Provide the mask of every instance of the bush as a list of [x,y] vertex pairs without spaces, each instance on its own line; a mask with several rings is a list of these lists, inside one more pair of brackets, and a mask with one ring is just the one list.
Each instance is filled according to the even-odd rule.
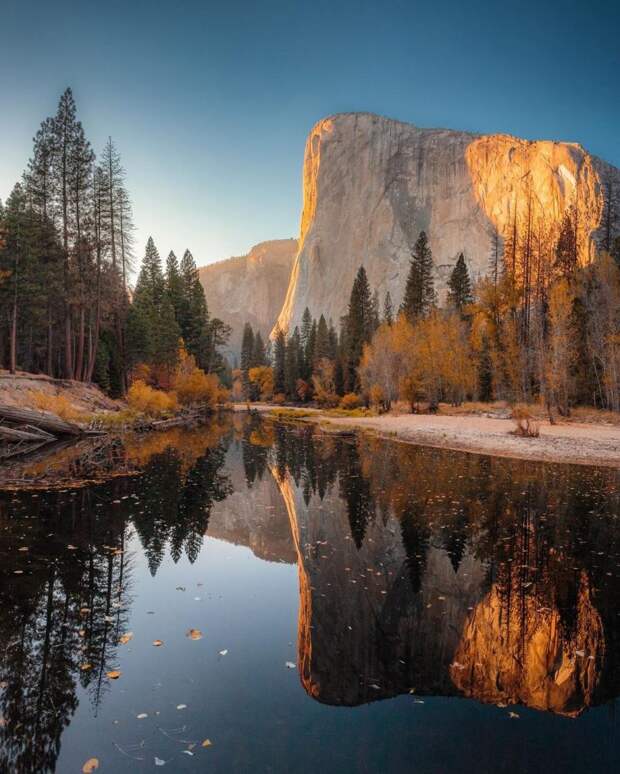
[[160,390],[154,389],[141,380],[137,380],[130,387],[127,397],[130,407],[136,411],[144,413],[151,416],[155,416],[176,410],[178,405],[176,393],[166,393]]
[[207,374],[199,368],[196,368],[189,373],[180,373],[175,377],[174,384],[176,394],[181,405],[188,406],[200,404],[210,408],[214,406],[218,399],[219,389],[219,381],[215,375],[211,374]]
[[90,418],[88,412],[78,410],[64,395],[53,395],[37,390],[30,390],[33,404],[40,410],[52,413],[64,420],[68,422],[75,422],[86,421]]
[[539,423],[533,417],[528,407],[522,404],[517,404],[513,407],[511,415],[516,424],[514,434],[523,437],[534,438],[539,437],[540,433]]
[[362,404],[361,398],[355,393],[351,392],[344,395],[340,401],[340,408],[346,410],[350,410],[354,409],[359,408]]
[[285,403],[286,399],[285,395],[282,393],[277,393],[277,394],[273,396],[273,403],[277,405],[282,405]]

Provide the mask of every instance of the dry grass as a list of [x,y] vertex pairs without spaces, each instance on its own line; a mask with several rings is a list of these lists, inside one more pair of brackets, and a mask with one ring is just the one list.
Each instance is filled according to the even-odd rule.
[[30,399],[33,406],[42,411],[46,411],[54,414],[68,422],[75,422],[84,423],[90,420],[91,414],[75,407],[73,403],[64,395],[52,395],[42,391],[34,390],[30,390]]
[[299,419],[312,416],[315,413],[302,409],[301,409],[282,407],[284,408],[275,408],[270,411],[269,415],[278,419]]

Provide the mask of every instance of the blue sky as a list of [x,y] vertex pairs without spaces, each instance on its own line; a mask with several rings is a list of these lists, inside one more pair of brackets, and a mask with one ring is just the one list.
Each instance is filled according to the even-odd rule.
[[200,265],[243,252],[260,240],[297,235],[301,200],[301,167],[306,133],[319,118],[340,111],[371,111],[417,124],[575,141],[620,167],[620,1],[525,0],[516,3],[446,0],[440,3],[398,0],[286,2],[282,0],[165,3],[154,0],[37,2],[2,0],[0,27],[0,196],[4,200],[27,163],[33,136],[42,118],[54,112],[58,97],[67,84],[74,89],[79,115],[97,152],[111,134],[122,155],[134,204],[138,256],[151,233],[163,255],[190,247]]

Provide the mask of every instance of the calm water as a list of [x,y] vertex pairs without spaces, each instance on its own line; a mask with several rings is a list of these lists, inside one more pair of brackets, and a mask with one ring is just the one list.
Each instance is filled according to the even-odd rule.
[[96,479],[109,470],[134,474],[79,488],[0,493],[0,772],[79,772],[87,759],[98,757],[101,771],[334,772],[460,772],[611,771],[619,768],[620,622],[620,475],[612,470],[509,461],[358,438],[326,436],[309,429],[233,417],[207,429],[100,442],[87,463],[65,448],[51,460],[35,461],[18,470],[19,478],[34,478],[49,470]]

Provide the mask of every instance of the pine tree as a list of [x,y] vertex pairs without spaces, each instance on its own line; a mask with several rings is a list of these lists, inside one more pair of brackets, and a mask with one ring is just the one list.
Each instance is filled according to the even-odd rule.
[[287,396],[294,400],[297,398],[297,382],[300,378],[300,363],[303,358],[299,328],[296,326],[286,345],[285,379],[286,391]]
[[282,329],[278,328],[275,338],[274,355],[274,395],[282,394],[286,394],[286,340],[285,335]]
[[176,320],[180,321],[183,313],[184,287],[179,268],[179,262],[174,252],[170,250],[166,263],[165,286],[167,295],[174,310]]
[[448,304],[456,310],[463,316],[464,309],[473,302],[473,298],[471,284],[467,267],[463,253],[460,253],[454,268],[451,273],[448,283]]
[[250,399],[250,390],[249,371],[253,364],[254,346],[254,335],[252,327],[248,322],[244,327],[242,339],[240,364],[242,375],[242,381],[244,397],[248,400]]
[[325,358],[330,358],[330,351],[331,351],[328,326],[323,314],[321,314],[317,328],[314,357],[315,363]]
[[188,352],[196,357],[196,362],[201,368],[205,367],[211,356],[209,349],[210,343],[208,328],[209,324],[209,317],[206,299],[194,258],[189,250],[186,250],[181,261],[180,271],[182,280],[183,298],[179,323],[184,341]]
[[383,316],[383,320],[386,324],[391,326],[394,320],[394,316],[393,305],[390,293],[387,291],[385,296],[384,303]]
[[257,331],[254,339],[252,355],[252,367],[258,367],[263,366],[267,364],[265,346],[260,331]]
[[363,345],[371,340],[373,331],[373,315],[371,295],[366,272],[362,265],[358,271],[352,289],[346,319],[346,347],[344,377],[345,389],[349,391],[359,391],[359,377],[357,371],[363,351]]
[[300,364],[300,370],[301,378],[307,381],[310,380],[312,363],[307,360],[307,353],[309,349],[309,343],[312,327],[312,316],[307,306],[303,312],[300,338],[303,355],[302,361]]
[[404,298],[400,309],[411,323],[419,318],[426,316],[435,303],[435,296],[433,278],[433,268],[432,255],[425,232],[421,231],[413,249],[409,273],[406,284]]
[[573,278],[578,266],[577,245],[576,231],[574,220],[574,212],[571,207],[564,215],[560,230],[555,252],[555,268],[562,276],[569,280]]

